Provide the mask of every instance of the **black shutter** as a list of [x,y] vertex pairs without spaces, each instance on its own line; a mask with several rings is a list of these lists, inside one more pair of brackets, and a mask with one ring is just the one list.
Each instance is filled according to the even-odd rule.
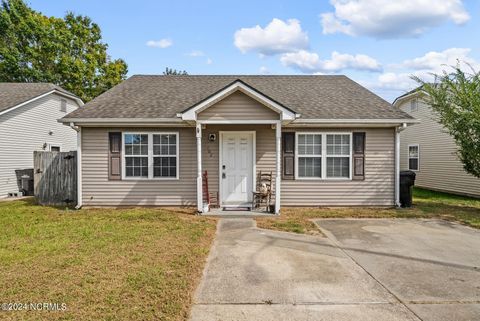
[[122,154],[121,156],[122,146],[122,136],[121,132],[110,132],[109,135],[109,180],[121,180],[121,162]]
[[282,178],[286,180],[293,180],[295,177],[295,132],[283,132],[282,135],[282,164],[283,168],[282,173]]
[[352,160],[353,172],[353,180],[365,180],[365,152],[366,132],[353,132],[353,154]]

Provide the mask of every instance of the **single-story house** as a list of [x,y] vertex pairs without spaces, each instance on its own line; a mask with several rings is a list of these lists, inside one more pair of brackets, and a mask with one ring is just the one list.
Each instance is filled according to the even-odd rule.
[[453,137],[448,134],[443,126],[438,122],[438,118],[431,108],[425,101],[425,92],[418,88],[395,99],[394,106],[407,113],[419,120],[421,124],[407,128],[401,134],[401,170],[413,170],[416,174],[415,185],[429,189],[451,193],[476,197],[480,197],[480,179],[466,172],[456,154],[458,147]]
[[33,151],[65,151],[76,150],[77,144],[77,135],[74,130],[58,123],[58,119],[84,105],[80,98],[56,85],[45,83],[0,83],[0,199],[10,196],[20,196],[21,184],[21,176],[26,175],[32,176],[33,170]]
[[281,206],[393,206],[398,204],[399,156],[399,130],[415,122],[413,118],[345,76],[257,76],[223,75],[174,76],[136,75],[116,86],[59,121],[79,128],[79,205],[94,206],[150,205],[155,206],[196,206],[201,213],[204,207],[202,174],[207,171],[209,192],[218,194],[221,207],[249,207],[258,171],[274,172],[273,186],[275,211],[279,212]]

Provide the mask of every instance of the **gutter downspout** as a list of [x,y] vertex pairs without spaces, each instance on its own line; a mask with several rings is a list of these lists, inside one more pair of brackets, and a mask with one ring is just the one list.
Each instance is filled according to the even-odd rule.
[[396,127],[395,132],[395,205],[396,207],[400,207],[400,132],[404,130],[407,126],[407,125],[408,124],[404,123],[400,126]]
[[81,208],[83,204],[82,193],[82,163],[81,158],[82,160],[81,145],[82,138],[81,135],[81,127],[77,126],[73,123],[72,122],[68,125],[77,132],[77,204],[74,209],[79,209]]

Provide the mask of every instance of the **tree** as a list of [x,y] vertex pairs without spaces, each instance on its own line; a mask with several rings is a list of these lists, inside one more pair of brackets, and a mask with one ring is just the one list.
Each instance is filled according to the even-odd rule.
[[166,67],[165,72],[164,70],[163,75],[188,75],[188,73],[184,70],[182,71],[171,68]]
[[426,94],[423,99],[432,109],[437,116],[440,123],[444,126],[446,130],[454,139],[458,147],[457,154],[466,172],[480,178],[480,73],[475,71],[471,66],[471,73],[466,72],[461,69],[459,64],[452,66],[453,72],[444,71],[441,75],[433,74],[435,80],[432,84],[417,77],[411,77],[420,84],[421,88]]
[[0,13],[0,81],[9,82],[49,82],[59,85],[75,94],[85,101],[90,100],[117,84],[126,78],[127,64],[121,59],[112,60],[107,54],[108,45],[101,41],[101,29],[89,17],[67,13],[64,18],[48,17],[30,8],[21,0],[1,0]]

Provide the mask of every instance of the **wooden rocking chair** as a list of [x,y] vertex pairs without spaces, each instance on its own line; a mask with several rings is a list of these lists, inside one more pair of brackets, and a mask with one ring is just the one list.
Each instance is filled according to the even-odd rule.
[[269,213],[271,203],[272,195],[272,186],[273,176],[272,171],[268,172],[260,171],[257,178],[256,185],[256,190],[251,193],[253,193],[252,208],[253,209],[259,208],[260,206],[265,205],[265,211]]
[[203,201],[205,205],[206,203],[208,207],[208,211],[210,211],[211,203],[211,196],[208,189],[208,174],[205,170],[202,176],[202,183]]
[[208,173],[209,172],[205,171],[204,172],[202,176],[202,182],[203,198],[203,202],[207,204],[208,204],[208,210],[209,210],[213,207],[219,208],[219,196],[217,191],[216,195],[211,195],[213,194],[209,192]]

